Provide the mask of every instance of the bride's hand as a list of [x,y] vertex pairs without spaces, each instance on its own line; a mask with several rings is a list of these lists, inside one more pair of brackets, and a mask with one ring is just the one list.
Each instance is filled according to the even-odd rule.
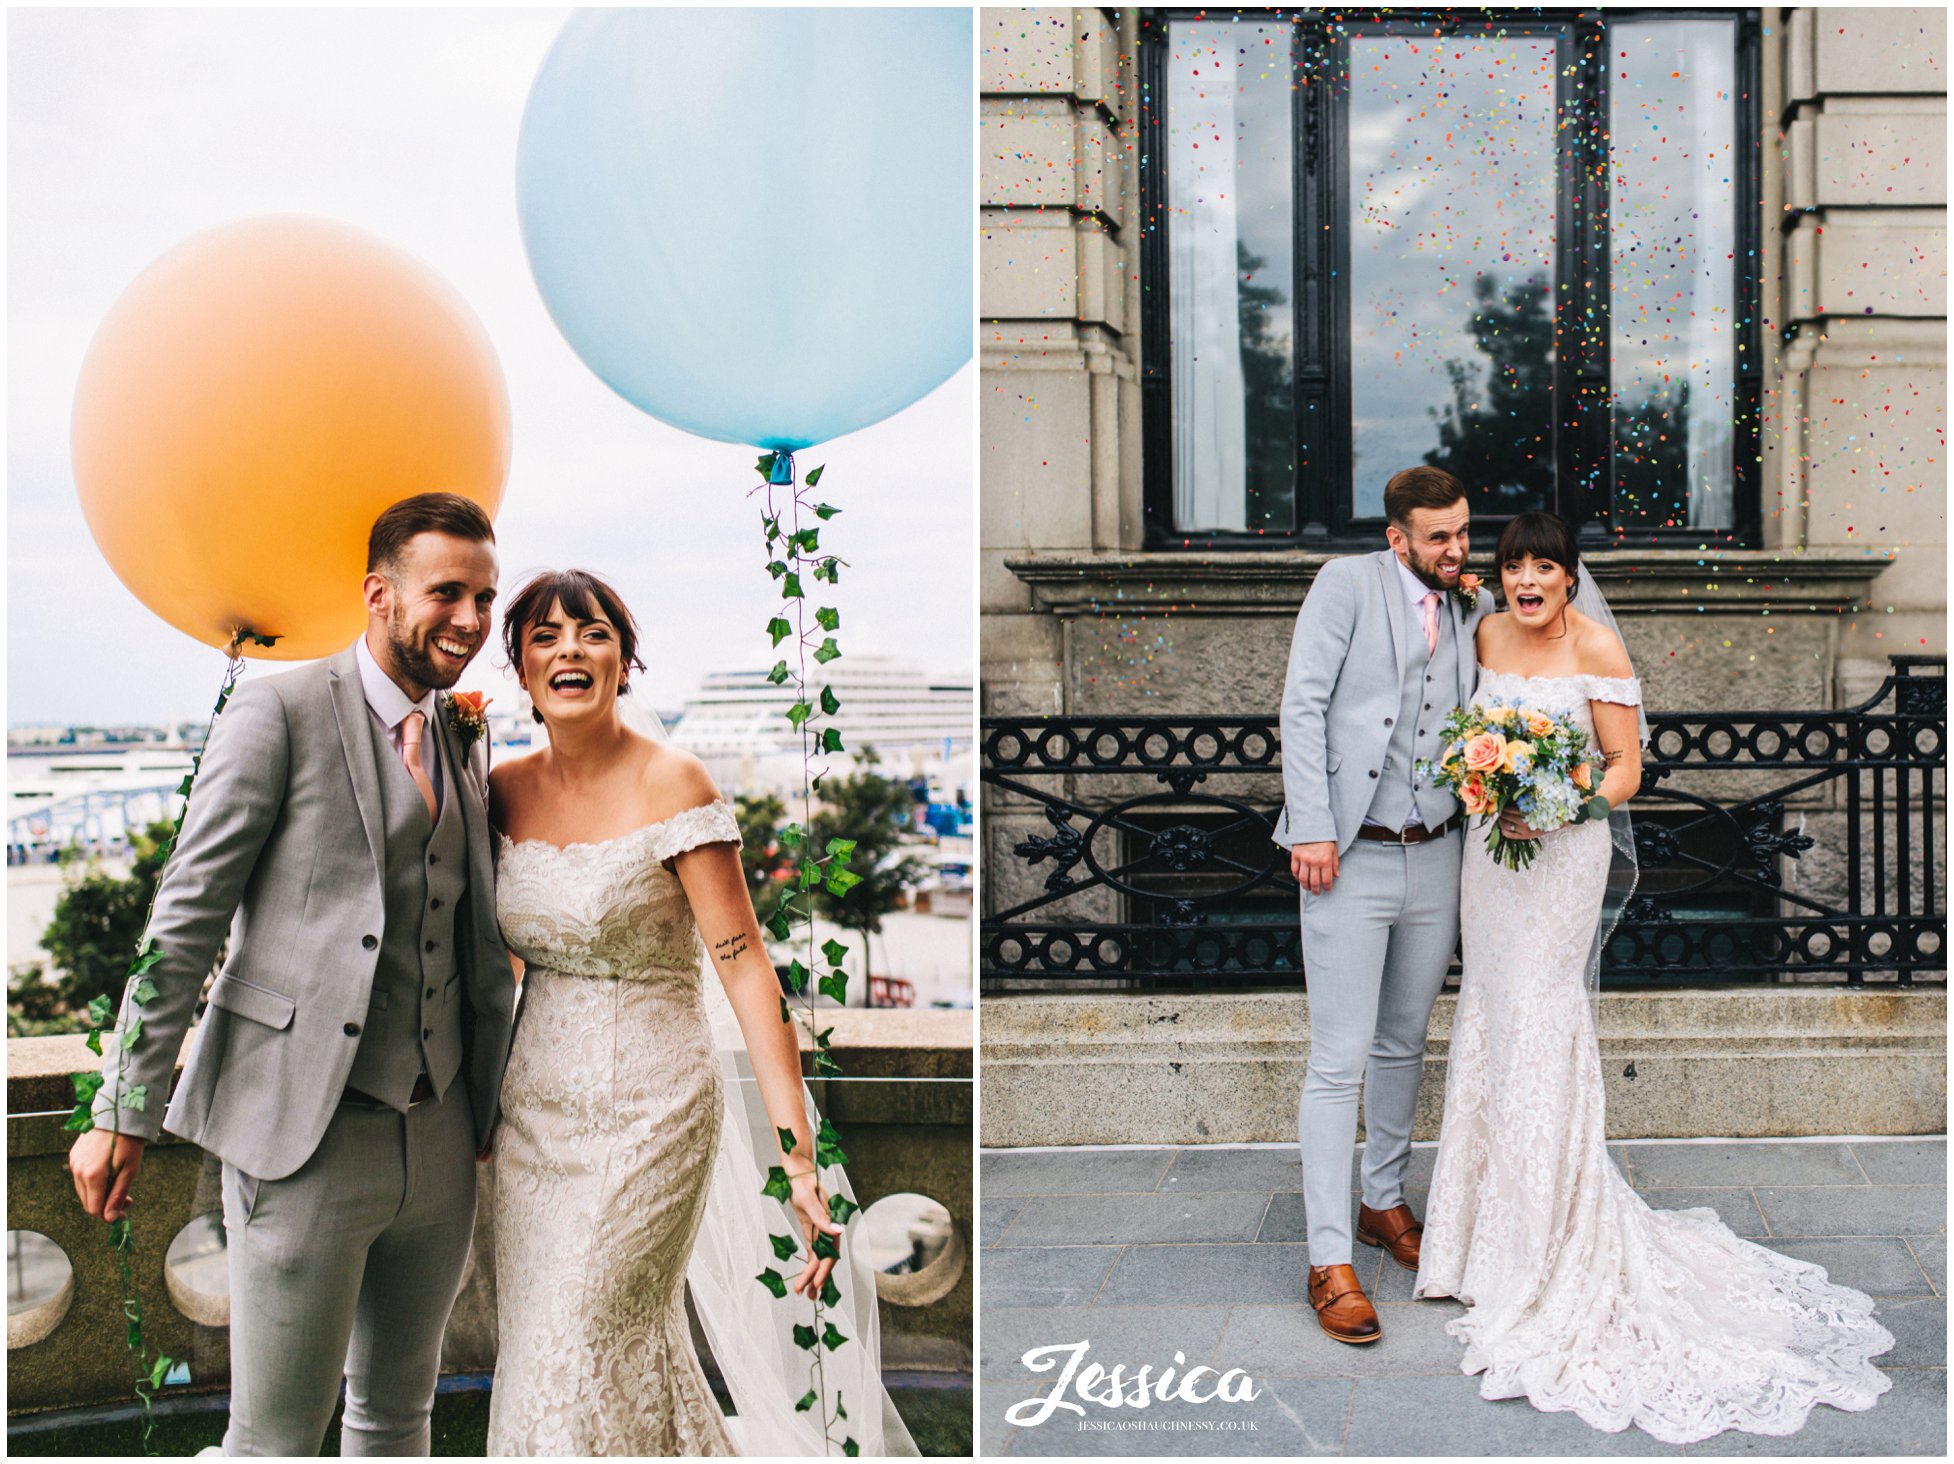
[[1534,829],[1517,809],[1510,808],[1499,815],[1499,831],[1504,838],[1516,840],[1532,840],[1542,837],[1543,831]]
[[843,1230],[830,1219],[827,1196],[814,1171],[810,1170],[792,1178],[792,1206],[799,1214],[805,1229],[811,1263],[791,1284],[796,1293],[812,1299],[819,1294],[835,1264],[834,1259],[813,1255],[813,1244],[818,1234],[826,1234],[838,1243]]

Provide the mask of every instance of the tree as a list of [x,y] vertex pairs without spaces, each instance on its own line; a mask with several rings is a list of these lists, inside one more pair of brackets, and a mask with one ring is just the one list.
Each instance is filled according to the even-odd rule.
[[910,828],[915,804],[908,785],[873,772],[874,758],[866,753],[858,761],[863,769],[846,776],[822,780],[820,809],[811,821],[814,850],[825,850],[831,838],[853,839],[855,848],[847,867],[862,880],[842,898],[820,890],[816,910],[827,920],[862,937],[866,970],[869,937],[881,931],[884,917],[902,906],[904,889],[927,876],[930,865],[907,851],[901,836]]
[[786,819],[786,807],[781,800],[770,795],[757,796],[742,794],[735,798],[735,812],[741,838],[741,859],[749,893],[760,924],[763,928],[777,911],[786,885],[778,876],[791,867],[792,861],[779,842],[778,831]]
[[1277,322],[1287,320],[1288,291],[1283,284],[1255,284],[1266,268],[1266,260],[1237,242],[1238,325],[1244,397],[1246,469],[1246,523],[1251,532],[1288,532],[1294,513],[1295,457],[1294,388],[1287,337],[1277,335]]
[[1437,424],[1438,445],[1424,454],[1425,463],[1446,469],[1460,479],[1474,496],[1475,508],[1504,516],[1553,503],[1554,321],[1548,280],[1538,275],[1501,293],[1496,279],[1483,274],[1475,280],[1471,328],[1476,348],[1485,356],[1484,377],[1471,361],[1448,360],[1445,364],[1454,400],[1443,409],[1428,409]]

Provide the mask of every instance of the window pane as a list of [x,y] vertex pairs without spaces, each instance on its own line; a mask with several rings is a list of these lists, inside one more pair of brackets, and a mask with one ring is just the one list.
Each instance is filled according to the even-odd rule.
[[1735,21],[1691,18],[1624,21],[1609,27],[1614,516],[1618,526],[1730,528],[1734,523],[1732,425],[1738,412],[1735,291],[1736,238]]
[[1290,28],[1228,23],[1187,23],[1172,26],[1167,67],[1169,294],[1171,305],[1175,528],[1185,531],[1224,530],[1290,533],[1294,523],[1293,351],[1292,347],[1293,161]]
[[1358,517],[1382,516],[1384,482],[1402,468],[1428,463],[1444,467],[1464,481],[1476,510],[1502,514],[1553,507],[1556,195],[1555,44],[1551,38],[1396,35],[1351,38],[1349,108],[1353,509]]

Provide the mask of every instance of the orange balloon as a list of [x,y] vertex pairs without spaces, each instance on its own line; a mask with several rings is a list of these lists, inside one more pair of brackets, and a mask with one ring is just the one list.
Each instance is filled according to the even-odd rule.
[[72,460],[83,512],[99,547],[123,583],[153,612],[201,642],[226,647],[240,628],[279,639],[273,649],[246,648],[271,660],[311,659],[350,646],[366,625],[361,589],[369,529],[384,508],[412,494],[441,489],[467,495],[493,514],[501,501],[511,454],[507,389],[488,335],[459,294],[421,262],[360,230],[318,218],[268,217],[229,224],[195,236],[163,255],[130,285],[102,323],[83,363],[72,416]]

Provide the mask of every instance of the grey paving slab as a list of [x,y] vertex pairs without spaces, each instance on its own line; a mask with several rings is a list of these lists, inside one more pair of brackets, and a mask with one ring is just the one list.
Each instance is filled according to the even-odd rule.
[[[1378,1256],[1380,1263],[1373,1282],[1367,1277],[1367,1291],[1374,1303],[1380,1305],[1412,1302],[1415,1273],[1401,1266],[1392,1258],[1380,1252],[1365,1251],[1368,1255]],[[1431,1303],[1420,1303],[1434,1305],[1443,1303],[1444,1299],[1438,1299]],[[1360,1269],[1360,1278],[1367,1274]]]
[[1258,1381],[1254,1399],[1244,1403],[1156,1401],[1144,1409],[1111,1409],[1084,1402],[1085,1416],[1060,1412],[1038,1425],[1021,1424],[1011,1431],[1006,1456],[1123,1456],[1146,1457],[1193,1455],[1268,1457],[1338,1454],[1341,1445],[1352,1385],[1348,1379]]
[[1711,1188],[1773,1186],[1865,1185],[1867,1181],[1849,1147],[1842,1143],[1747,1143],[1743,1144],[1660,1144],[1623,1146],[1632,1169],[1631,1178],[1635,1188]]
[[1307,1261],[1303,1244],[1250,1244],[1135,1245],[1126,1248],[1098,1300],[1103,1305],[1167,1304],[1228,1304],[1264,1301],[1279,1297],[1302,1298],[1306,1283]]
[[1070,1195],[1030,1197],[1001,1243],[1005,1246],[1070,1244],[1084,1239],[1118,1243],[1141,1242],[1253,1241],[1262,1224],[1269,1197],[1257,1191],[1126,1195]]
[[1850,1146],[1854,1157],[1873,1184],[1946,1183],[1946,1141],[1944,1137],[1913,1140],[1887,1140],[1859,1143]]
[[1907,1237],[1907,1243],[1936,1291],[1944,1297],[1947,1293],[1946,1278],[1946,1237],[1944,1233],[1936,1235]]
[[980,1451],[988,1456],[1007,1452],[1007,1443],[1017,1429],[1005,1416],[1017,1403],[1040,1395],[1049,1384],[1044,1381],[1035,1383],[987,1380],[983,1381],[979,1423]]
[[[1045,1370],[1024,1363],[1026,1351],[1085,1342],[1089,1347],[1079,1364],[1096,1363],[1103,1367],[1151,1367],[1156,1375],[1170,1364],[1178,1369],[1211,1362],[1231,1310],[1223,1306],[1094,1306],[1035,1308],[987,1308],[981,1337],[983,1378],[1032,1380]],[[1054,1354],[1055,1364],[1062,1372],[1064,1359]]]
[[1345,1449],[1348,1455],[1429,1456],[1513,1456],[1682,1455],[1679,1448],[1663,1444],[1634,1428],[1613,1435],[1596,1430],[1569,1413],[1540,1413],[1523,1399],[1488,1401],[1478,1396],[1479,1378],[1455,1372],[1447,1376],[1360,1378],[1355,1388]]
[[1895,1348],[1874,1360],[1881,1368],[1945,1367],[1947,1362],[1946,1333],[1946,1302],[1938,1298],[1882,1301],[1876,1308],[1877,1319],[1895,1336]]
[[1026,1200],[1022,1197],[992,1197],[987,1195],[979,1204],[979,1245],[987,1247],[996,1244],[1001,1235],[1023,1208]]
[[1877,1296],[1929,1296],[1929,1280],[1907,1239],[1894,1237],[1817,1240],[1772,1240],[1764,1243],[1772,1250],[1825,1267],[1829,1281]]
[[1639,1192],[1642,1199],[1654,1209],[1671,1210],[1706,1208],[1714,1210],[1720,1220],[1738,1236],[1749,1239],[1762,1239],[1768,1234],[1764,1217],[1750,1189],[1709,1189],[1677,1188],[1673,1189],[1655,1189]]
[[985,1252],[982,1262],[982,1294],[985,1313],[995,1307],[1085,1305],[1094,1299],[1120,1252],[1117,1246],[1082,1246],[1078,1247],[1024,1249],[996,1247]]
[[988,1196],[1017,1196],[1037,1194],[1140,1193],[1153,1191],[1173,1159],[1175,1150],[1164,1149],[1085,1151],[1076,1150],[1027,1152],[991,1151],[981,1156],[981,1191]]
[[1382,1338],[1373,1344],[1353,1345],[1336,1342],[1322,1332],[1313,1308],[1300,1301],[1285,1305],[1249,1305],[1233,1307],[1216,1356],[1216,1367],[1243,1369],[1258,1378],[1341,1376],[1358,1377],[1447,1374],[1457,1372],[1463,1346],[1444,1332],[1445,1323],[1465,1312],[1460,1304],[1449,1302],[1378,1306]]
[[1799,1433],[1778,1438],[1730,1432],[1687,1446],[1690,1455],[1917,1456],[1946,1457],[1946,1374],[1942,1368],[1898,1368],[1885,1373],[1895,1385],[1866,1412],[1849,1413],[1822,1405],[1815,1407]]
[[[1257,1238],[1266,1241],[1306,1241],[1306,1229],[1303,1196],[1295,1192],[1280,1192],[1272,1196]],[[1425,1188],[1407,1186],[1403,1192],[1406,1201],[1418,1216],[1424,1216],[1429,1193]],[[1354,1192],[1350,1205],[1351,1223],[1354,1227],[1358,1207]]]
[[1161,1185],[1163,1191],[1249,1190],[1265,1192],[1301,1190],[1300,1162],[1297,1151],[1291,1147],[1280,1149],[1183,1148],[1179,1152]]
[[1755,1193],[1774,1237],[1807,1238],[1836,1235],[1943,1235],[1946,1221],[1946,1185],[1915,1186],[1758,1188]]

